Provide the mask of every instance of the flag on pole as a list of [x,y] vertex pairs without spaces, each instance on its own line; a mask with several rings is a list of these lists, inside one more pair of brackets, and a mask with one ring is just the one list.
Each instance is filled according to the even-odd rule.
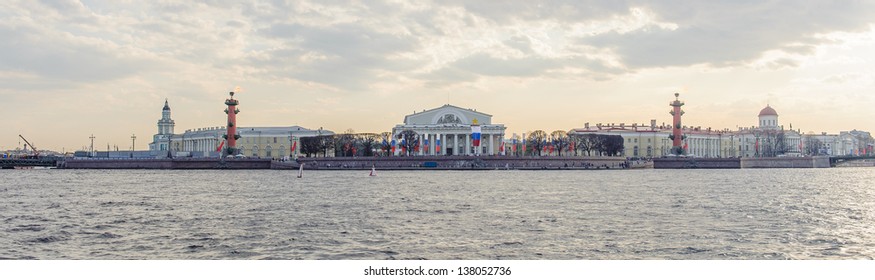
[[440,139],[436,139],[435,144],[436,142],[436,154],[440,154],[441,146],[441,141]]
[[391,141],[391,151],[393,155],[396,151],[396,140],[394,139],[392,140]]
[[216,152],[220,152],[225,142],[224,139],[217,148],[216,151]]
[[526,140],[525,133],[523,133],[522,136],[522,154],[525,155],[526,151]]
[[478,125],[473,125],[471,126],[472,132],[472,144],[475,148],[480,146],[481,134],[481,127]]

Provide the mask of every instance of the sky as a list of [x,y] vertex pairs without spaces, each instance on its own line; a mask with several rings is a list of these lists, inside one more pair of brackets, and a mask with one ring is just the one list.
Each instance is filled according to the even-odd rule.
[[756,125],[758,112],[768,104],[778,112],[781,124],[806,132],[875,131],[875,1],[464,1],[454,0],[432,1],[220,1],[6,1],[0,3],[0,97],[4,101],[0,150],[20,148],[19,133],[41,149],[68,151],[85,148],[94,134],[96,146],[110,145],[130,150],[132,135],[136,135],[136,150],[144,150],[156,132],[165,99],[169,101],[177,133],[193,128],[223,126],[226,93],[240,86],[239,126],[298,126],[336,131],[388,132],[408,114],[449,104],[491,114],[493,123],[505,124],[508,134],[581,128],[586,123],[665,123],[671,121],[669,102],[680,92],[687,125],[731,129]]

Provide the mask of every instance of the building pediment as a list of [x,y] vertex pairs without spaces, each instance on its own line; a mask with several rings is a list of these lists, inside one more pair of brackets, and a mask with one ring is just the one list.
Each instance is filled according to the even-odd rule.
[[406,125],[451,125],[455,124],[466,125],[470,125],[476,120],[478,124],[485,125],[491,124],[491,115],[483,113],[470,109],[466,109],[448,104],[440,107],[405,116],[404,123]]

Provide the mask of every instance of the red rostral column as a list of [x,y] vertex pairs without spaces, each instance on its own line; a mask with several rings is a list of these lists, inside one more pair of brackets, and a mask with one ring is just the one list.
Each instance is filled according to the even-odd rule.
[[673,142],[673,146],[671,150],[673,154],[678,155],[682,155],[686,153],[684,149],[682,141],[686,138],[682,133],[682,128],[681,117],[685,112],[680,108],[685,104],[678,99],[679,95],[678,93],[675,93],[676,100],[671,102],[670,106],[674,107],[670,113],[673,117],[672,127],[673,125],[672,133],[669,137]]
[[237,155],[236,140],[241,137],[236,133],[236,115],[240,111],[235,107],[240,103],[235,99],[233,97],[235,92],[230,92],[230,98],[225,100],[225,104],[229,107],[225,111],[228,120],[227,127],[227,133],[223,136],[227,143],[225,151],[225,155]]

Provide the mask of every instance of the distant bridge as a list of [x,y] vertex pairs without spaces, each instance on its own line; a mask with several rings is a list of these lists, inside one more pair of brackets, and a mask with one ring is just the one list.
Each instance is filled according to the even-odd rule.
[[835,167],[837,163],[853,161],[864,160],[871,160],[875,159],[875,155],[869,155],[865,156],[834,156],[830,157],[830,165]]
[[0,159],[0,169],[11,169],[15,167],[37,167],[41,166],[46,167],[55,167],[57,163],[58,158],[54,158],[46,157],[48,158],[28,159],[9,159],[11,158]]

